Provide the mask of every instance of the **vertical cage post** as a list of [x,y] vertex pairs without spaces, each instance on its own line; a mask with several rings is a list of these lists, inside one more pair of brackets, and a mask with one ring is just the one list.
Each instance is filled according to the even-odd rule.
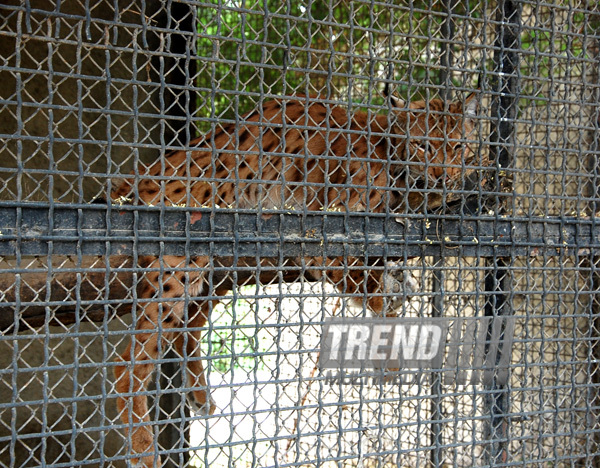
[[[196,16],[194,6],[185,3],[173,2],[164,18],[165,27],[177,31],[170,34],[166,44],[169,54],[163,70],[169,70],[165,77],[160,77],[161,81],[165,80],[166,90],[173,89],[165,95],[165,111],[168,124],[164,128],[164,140],[167,145],[179,145],[185,148],[194,137],[192,117],[194,115],[197,103],[193,85],[196,74]],[[186,466],[189,462],[189,413],[184,401],[186,397],[179,391],[171,391],[160,395],[160,418],[166,421],[162,425],[158,443],[169,453],[164,456],[164,466]],[[168,388],[179,389],[184,387],[183,371],[177,359],[183,359],[170,350],[163,357],[167,360],[158,366],[161,389]]]
[[[600,174],[598,169],[600,145],[600,8],[594,14],[590,15],[588,22],[590,33],[585,44],[587,52],[592,60],[589,66],[588,73],[584,77],[591,86],[591,90],[585,103],[589,109],[589,122],[586,134],[586,141],[588,154],[587,161],[587,169],[591,177],[587,185],[585,194],[589,199],[587,205],[588,213],[592,221],[592,227],[596,227],[596,214],[599,209],[598,205],[600,200]],[[593,386],[589,395],[588,405],[592,408],[590,418],[593,421],[600,417],[600,413],[598,409],[600,405],[600,339],[597,334],[600,329],[600,297],[597,292],[600,291],[600,272],[597,266],[600,259],[597,252],[592,250],[584,262],[585,267],[589,269],[589,282],[592,292],[589,303],[590,323],[590,333],[594,338],[591,351],[591,356],[594,362],[589,372]],[[596,454],[600,449],[600,431],[596,430],[587,452],[596,452],[592,457],[591,466],[600,466],[600,456]]]
[[[499,169],[512,167],[513,159],[518,85],[518,56],[521,16],[520,6],[516,1],[502,0],[498,2],[496,19],[497,23],[494,60],[496,70],[494,74],[492,87],[494,92],[491,110],[491,143],[490,152]],[[506,463],[508,459],[509,423],[507,416],[510,410],[509,386],[497,384],[495,377],[491,382],[484,385],[484,412],[488,416],[484,421],[484,435],[487,440],[484,450],[486,466],[495,466]],[[488,265],[484,283],[486,297],[484,311],[485,316],[495,317],[512,315],[512,305],[509,299],[510,282],[509,269],[511,258],[494,256],[486,261]],[[496,196],[496,216],[502,212],[503,201]],[[496,193],[501,191],[501,181],[496,177]],[[487,334],[488,340],[492,337],[492,319]]]

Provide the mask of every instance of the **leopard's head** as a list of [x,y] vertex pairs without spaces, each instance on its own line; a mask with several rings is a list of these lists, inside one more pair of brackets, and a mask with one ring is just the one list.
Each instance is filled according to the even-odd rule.
[[401,161],[408,163],[408,169],[413,177],[420,177],[424,182],[425,187],[441,186],[443,182],[460,177],[465,167],[473,158],[472,144],[474,139],[475,121],[478,109],[477,94],[472,93],[464,99],[454,102],[446,102],[440,99],[421,100],[408,103],[388,94],[389,102],[395,117],[392,131],[398,135],[396,153]]

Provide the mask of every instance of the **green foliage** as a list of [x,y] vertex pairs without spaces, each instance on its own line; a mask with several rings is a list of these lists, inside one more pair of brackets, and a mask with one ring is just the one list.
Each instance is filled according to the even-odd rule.
[[[471,34],[475,45],[487,24],[489,41],[494,41],[495,27],[489,20],[496,16],[496,7],[473,0],[465,2],[437,0],[382,3],[358,0],[213,0],[198,8],[197,73],[199,132],[205,132],[212,124],[206,118],[231,119],[252,109],[263,99],[281,95],[316,94],[325,97],[348,99],[359,105],[383,103],[379,91],[392,63],[397,95],[409,100],[431,97],[436,93],[426,90],[433,84],[449,83],[455,87],[475,84],[480,67],[489,71],[497,69],[492,53],[473,47],[465,54],[465,34]],[[523,92],[534,105],[546,105],[545,94],[551,77],[564,72],[556,65],[561,61],[586,57],[583,31],[592,34],[597,17],[576,11],[570,12],[569,22],[560,17],[561,28],[568,27],[574,34],[567,34],[553,26],[552,7],[524,5],[523,10],[520,63]],[[448,46],[456,64],[458,60],[466,72],[447,75],[442,64],[447,26],[447,9],[452,2],[455,39],[460,39]],[[558,0],[566,5],[568,0]]]
[[[263,97],[302,94],[315,94],[337,98],[349,96],[361,104],[380,104],[379,92],[382,86],[377,81],[387,77],[390,61],[394,62],[394,77],[401,82],[395,91],[402,97],[413,99],[423,96],[420,88],[424,85],[439,82],[444,78],[439,70],[432,70],[431,64],[439,61],[441,47],[440,32],[446,17],[444,2],[414,1],[409,4],[390,4],[344,0],[303,0],[288,2],[277,0],[214,0],[214,6],[203,6],[198,9],[198,72],[196,84],[200,90],[198,101],[199,117],[230,119],[253,108]],[[474,18],[482,16],[480,2],[456,2],[455,15],[469,15]],[[208,130],[210,123],[200,121],[201,131]]]

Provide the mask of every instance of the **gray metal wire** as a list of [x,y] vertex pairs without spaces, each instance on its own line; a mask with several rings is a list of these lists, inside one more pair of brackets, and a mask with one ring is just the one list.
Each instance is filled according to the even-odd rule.
[[[598,174],[600,107],[600,13],[594,1],[408,2],[346,0],[274,1],[125,1],[73,2],[10,0],[0,5],[0,427],[0,467],[128,466],[135,457],[125,423],[116,412],[115,360],[142,331],[136,329],[145,308],[155,303],[163,315],[180,304],[191,311],[172,331],[181,332],[184,348],[162,339],[150,387],[137,393],[150,397],[150,425],[157,431],[151,447],[166,466],[337,466],[598,466],[600,458],[600,323],[598,307]],[[407,102],[462,101],[473,91],[479,104],[474,133],[450,140],[473,147],[474,157],[460,159],[461,179],[432,185],[423,174],[434,168],[452,169],[452,164],[387,159],[388,181],[376,190],[388,204],[381,210],[353,210],[346,204],[310,210],[310,195],[319,190],[369,191],[373,182],[309,183],[310,159],[333,170],[340,160],[330,145],[321,155],[263,146],[243,152],[264,162],[302,157],[305,172],[293,180],[255,175],[254,184],[305,194],[294,207],[283,197],[278,205],[226,205],[216,199],[202,206],[143,205],[137,185],[127,200],[110,200],[110,192],[129,178],[153,181],[163,187],[170,182],[243,185],[239,166],[224,176],[216,176],[218,155],[238,155],[251,112],[275,97],[288,107],[297,99],[341,108],[349,115],[364,111],[372,123],[378,114],[394,114],[383,92],[386,86]],[[419,373],[409,385],[333,383],[318,367],[320,329],[326,316],[364,317],[373,294],[405,317],[516,317],[509,386],[448,383],[440,377],[451,369]],[[200,136],[206,143],[212,153],[211,170],[194,177],[170,174],[165,163],[152,175],[143,170],[173,151],[186,150],[188,166]],[[201,360],[217,410],[209,416],[191,412],[187,395],[198,388],[180,365]],[[394,140],[389,128],[337,128],[328,120],[327,136]],[[373,274],[405,279],[390,290],[352,289],[351,278]],[[307,118],[281,125],[263,122],[257,131],[312,132],[323,129]],[[192,258],[208,255],[206,290],[194,290]],[[185,294],[165,300],[167,280],[183,271]],[[346,158],[371,168],[377,156],[348,145]],[[198,329],[193,322],[194,304],[210,301],[210,320]],[[426,201],[415,207],[393,207],[389,200],[417,195]],[[232,149],[217,151],[214,134],[223,130],[232,135]],[[144,295],[144,276],[160,277],[156,296]],[[196,330],[203,336],[200,357],[185,348]],[[416,144],[449,142],[430,133],[414,138]],[[172,271],[166,256],[180,256],[187,260]],[[333,268],[313,258],[342,258]],[[344,279],[335,286],[332,271],[343,271]],[[425,106],[422,112],[439,119],[435,109]],[[148,255],[160,260],[151,265],[143,259]],[[418,286],[410,292],[407,277]]]

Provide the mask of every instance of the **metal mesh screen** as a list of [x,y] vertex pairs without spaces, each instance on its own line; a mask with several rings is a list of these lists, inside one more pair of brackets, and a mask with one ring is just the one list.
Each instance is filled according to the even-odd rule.
[[[600,12],[595,1],[415,1],[407,3],[346,0],[96,1],[8,1],[0,7],[0,467],[143,466],[243,467],[284,466],[353,467],[416,466],[600,466],[600,324],[598,304],[598,170],[600,110]],[[509,383],[448,383],[442,376],[452,368],[416,372],[407,383],[332,381],[319,366],[319,342],[326,317],[364,318],[374,314],[421,317],[515,317]]]

